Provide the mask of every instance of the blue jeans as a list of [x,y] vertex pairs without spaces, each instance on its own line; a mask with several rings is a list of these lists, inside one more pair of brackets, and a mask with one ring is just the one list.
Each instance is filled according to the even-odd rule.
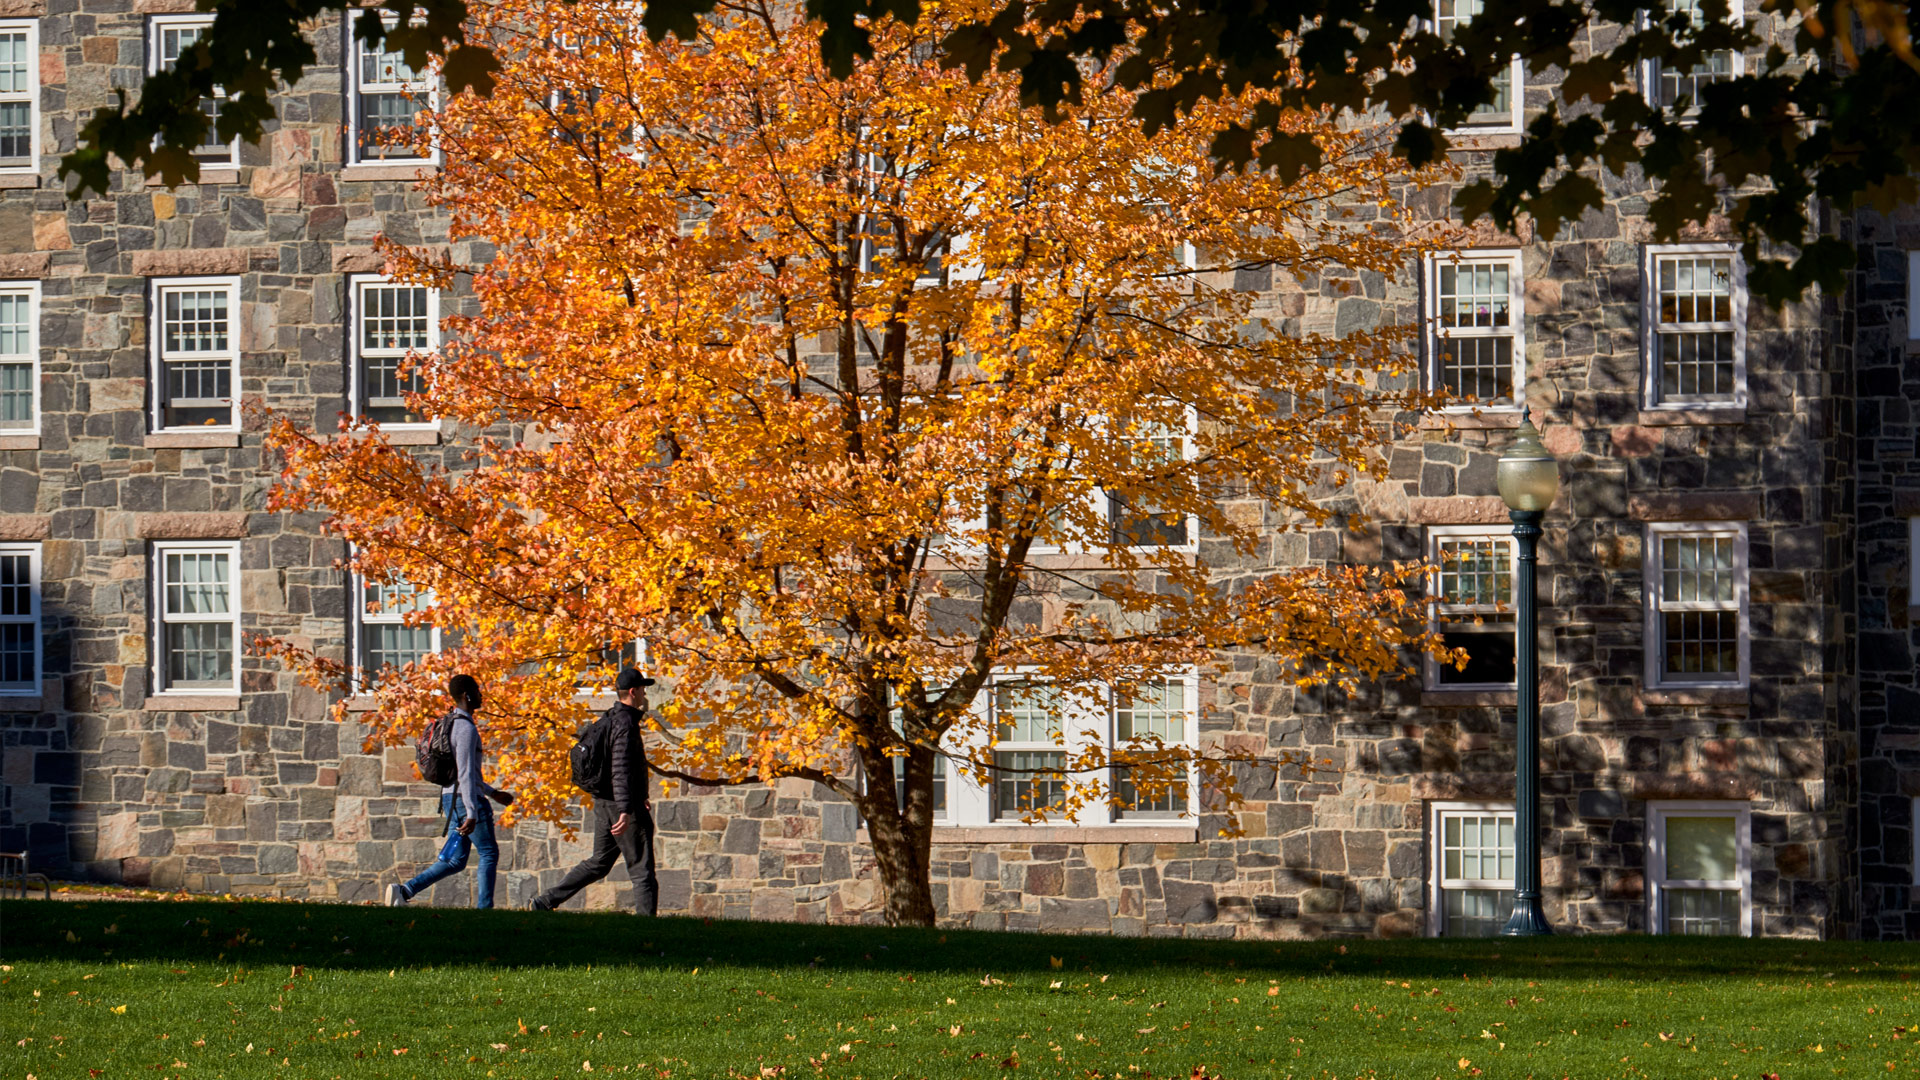
[[409,900],[437,882],[464,869],[467,863],[470,847],[479,851],[476,908],[489,909],[493,907],[493,897],[499,852],[490,807],[484,799],[480,802],[475,826],[470,836],[461,835],[457,829],[466,816],[463,802],[456,793],[442,793],[441,809],[448,819],[446,840],[435,862],[401,888]]

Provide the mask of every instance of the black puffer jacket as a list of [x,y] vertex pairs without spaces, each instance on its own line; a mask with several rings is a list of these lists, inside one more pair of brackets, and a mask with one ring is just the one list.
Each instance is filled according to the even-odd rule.
[[647,802],[648,785],[643,741],[640,726],[645,711],[617,702],[610,710],[609,754],[612,789],[612,808],[619,813],[636,814]]

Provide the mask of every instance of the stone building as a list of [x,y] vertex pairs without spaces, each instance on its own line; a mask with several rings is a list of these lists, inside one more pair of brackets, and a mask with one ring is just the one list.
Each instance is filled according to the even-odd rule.
[[[1920,583],[1920,317],[1915,316],[1920,214],[1833,216],[1827,226],[1858,246],[1852,287],[1775,311],[1747,301],[1737,251],[1711,226],[1678,246],[1651,242],[1647,178],[1604,176],[1607,204],[1556,238],[1493,235],[1402,278],[1262,288],[1273,311],[1327,332],[1389,320],[1437,319],[1422,348],[1427,375],[1481,402],[1480,410],[1437,417],[1392,449],[1392,482],[1343,493],[1338,504],[1374,524],[1277,538],[1256,570],[1318,561],[1445,557],[1433,618],[1474,660],[1347,696],[1299,691],[1262,655],[1231,655],[1220,673],[1170,683],[1153,721],[1202,744],[1300,751],[1334,766],[1303,781],[1248,773],[1234,840],[1201,793],[1144,818],[1022,826],[996,814],[994,795],[950,775],[933,870],[943,920],[974,927],[1221,936],[1474,933],[1501,923],[1511,873],[1513,634],[1504,619],[1509,543],[1492,467],[1525,408],[1541,414],[1565,481],[1542,547],[1541,631],[1548,912],[1565,929],[1906,938],[1920,928],[1914,804],[1920,797],[1920,691],[1912,613]],[[367,619],[316,520],[269,514],[256,403],[330,424],[342,410],[386,415],[411,453],[450,454],[447,431],[400,415],[395,355],[432,344],[437,316],[463,300],[384,282],[372,239],[448,246],[445,223],[411,189],[422,168],[372,136],[407,117],[405,65],[348,47],[340,19],[317,28],[321,62],[279,101],[281,119],[259,145],[204,147],[201,183],[172,191],[120,172],[109,196],[69,204],[53,173],[83,117],[179,51],[198,25],[190,0],[0,0],[0,844],[56,875],[202,890],[364,900],[433,857],[441,819],[405,753],[363,754],[359,730],[327,719],[328,702],[238,644],[243,634],[292,635],[378,660],[433,648],[431,634]],[[800,781],[684,794],[657,803],[664,912],[814,921],[876,918],[877,880],[853,808]],[[1556,73],[1513,71],[1507,102],[1480,115],[1459,154],[1470,175],[1553,93]],[[521,903],[577,855],[549,828],[527,824],[502,837],[507,900]],[[1711,73],[1647,73],[1667,93],[1688,93]],[[1774,39],[1782,23],[1751,0],[1740,16]],[[465,903],[468,878],[454,878],[433,900]],[[586,895],[604,906],[626,885],[609,881]]]

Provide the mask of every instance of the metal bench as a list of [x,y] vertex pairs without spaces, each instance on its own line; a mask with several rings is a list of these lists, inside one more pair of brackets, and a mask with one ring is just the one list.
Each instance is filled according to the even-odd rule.
[[36,885],[42,889],[44,899],[51,899],[50,880],[44,874],[29,872],[26,852],[0,852],[0,898],[28,899],[30,888]]

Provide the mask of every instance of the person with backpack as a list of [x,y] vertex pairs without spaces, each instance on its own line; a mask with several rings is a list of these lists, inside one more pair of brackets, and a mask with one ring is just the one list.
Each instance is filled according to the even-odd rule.
[[588,857],[569,870],[559,883],[529,902],[532,910],[552,910],[589,885],[606,877],[623,856],[633,888],[636,913],[651,916],[657,912],[658,888],[654,865],[654,834],[643,740],[640,728],[647,706],[643,688],[655,683],[633,668],[624,668],[616,679],[617,703],[583,730],[571,755],[574,784],[594,797],[587,823],[593,834],[593,848]]
[[472,676],[461,672],[450,679],[447,690],[454,707],[422,736],[416,747],[416,758],[424,781],[441,784],[441,807],[446,820],[446,840],[435,862],[407,883],[387,885],[385,897],[386,906],[403,906],[439,880],[464,870],[471,848],[479,853],[476,909],[492,908],[499,850],[488,798],[510,806],[514,796],[486,783],[481,772],[482,753],[476,717],[483,704],[479,685]]

